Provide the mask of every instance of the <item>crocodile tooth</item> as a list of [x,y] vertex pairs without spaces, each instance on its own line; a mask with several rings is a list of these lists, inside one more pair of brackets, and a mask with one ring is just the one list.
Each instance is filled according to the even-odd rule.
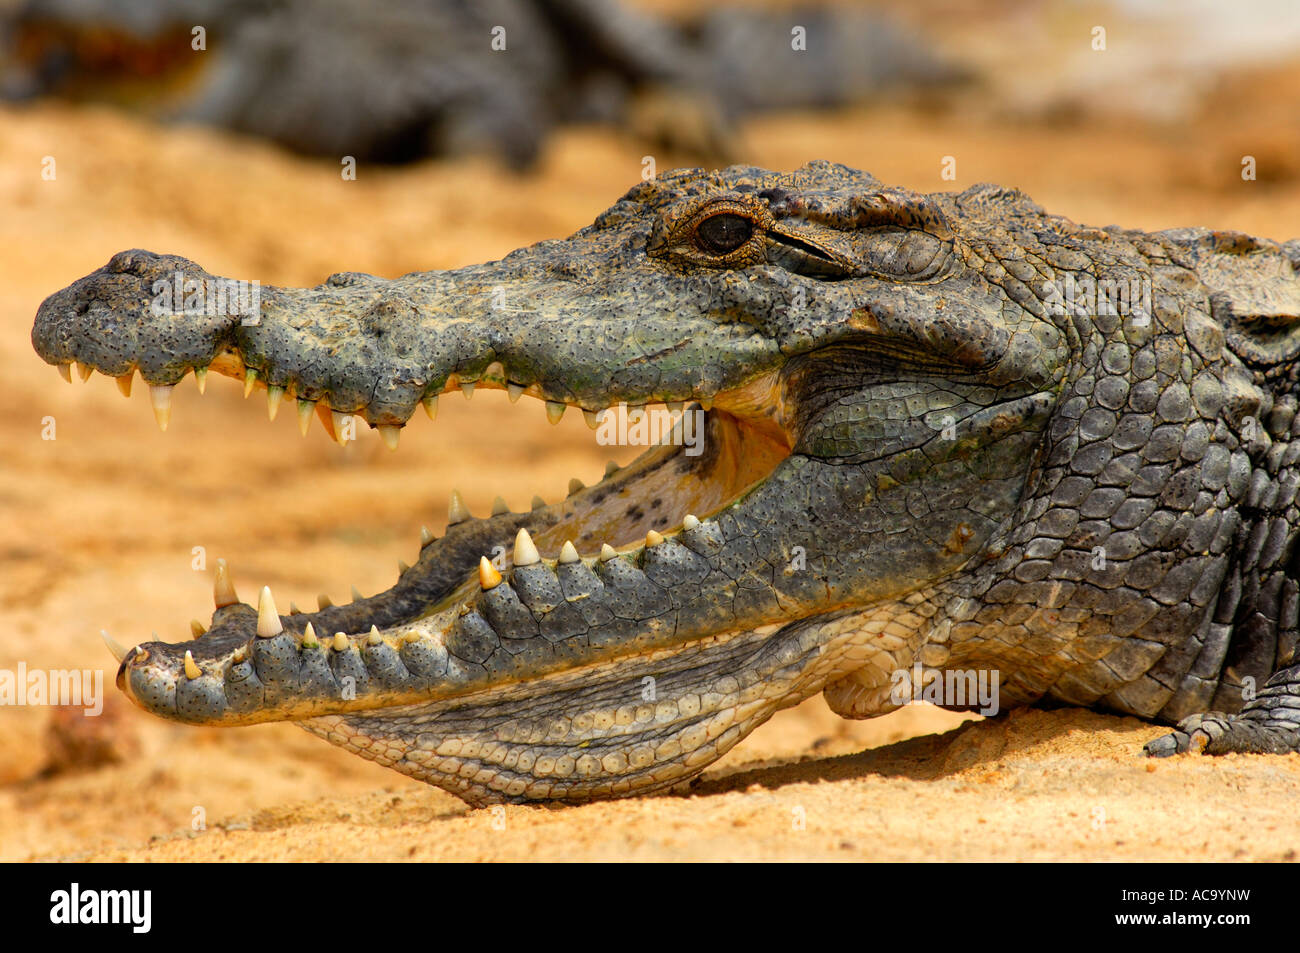
[[348,417],[352,415],[337,411],[331,411],[332,425],[332,435],[337,443],[341,445],[345,443],[346,422]]
[[576,493],[585,488],[585,484],[579,479],[575,477],[570,479],[568,486],[568,495],[571,496]]
[[150,385],[150,398],[155,418],[161,430],[166,432],[171,414],[171,399],[174,385]]
[[323,398],[315,403],[314,407],[316,416],[324,429],[331,439],[336,439],[336,434],[334,428],[331,412],[327,399]]
[[712,396],[707,398],[701,398],[698,402],[703,410],[708,411],[712,409],[713,405],[713,400]]
[[444,385],[444,391],[449,391],[459,387],[460,381],[460,377],[458,373],[453,373],[448,376]]
[[349,640],[345,633],[338,632],[333,636],[332,647],[336,652],[345,652],[349,647]]
[[399,642],[402,644],[411,644],[420,641],[423,636],[417,632],[405,632],[399,638]]
[[427,527],[422,525],[420,533],[420,540],[421,548],[423,548],[430,544],[435,539]]
[[289,604],[289,614],[292,615],[302,614],[300,609],[297,607],[295,602],[291,601]]
[[438,408],[438,395],[435,394],[424,397],[421,402],[426,414],[431,421],[436,420]]
[[214,597],[215,607],[219,609],[230,605],[237,604],[239,600],[232,582],[226,560],[218,559],[216,565],[214,585]]
[[507,388],[508,398],[511,403],[517,402],[523,393],[524,389],[524,385],[513,383],[508,383]]
[[319,642],[316,636],[312,623],[309,621],[306,626],[303,633],[301,644],[303,648],[313,648],[319,646]]
[[604,543],[602,546],[599,557],[600,561],[606,562],[617,557],[618,555],[617,551],[608,543]]
[[186,650],[184,654],[184,659],[183,661],[185,674],[188,679],[192,680],[200,677],[202,673],[194,660],[190,650]]
[[464,382],[460,384],[460,388],[467,400],[472,399],[476,384],[476,382]]
[[231,656],[232,662],[237,663],[235,664],[242,663],[247,657],[247,646],[241,645],[235,649]]
[[194,370],[196,385],[201,396],[205,393],[208,371],[208,367],[199,367]]
[[70,384],[72,383],[71,372],[71,364],[56,364],[56,369],[60,375],[66,382]]
[[371,646],[378,646],[384,641],[378,629],[377,625],[373,625],[367,637],[367,644]]
[[397,562],[399,578],[405,574],[411,567],[404,561],[399,559]]
[[257,371],[253,368],[247,368],[244,377],[244,383],[243,395],[246,400],[253,390],[257,380]]
[[354,583],[351,587],[351,594],[352,602],[355,603],[364,600],[364,597]]
[[516,537],[513,554],[513,562],[516,567],[532,565],[540,561],[539,553],[531,537],[525,528],[520,528]]
[[599,426],[599,415],[596,411],[583,410],[583,417],[589,429],[596,430]]
[[604,473],[606,478],[617,472],[620,468],[618,464],[612,460],[607,462]]
[[546,501],[539,495],[534,495],[530,505],[532,510],[535,510],[546,507]]
[[493,502],[490,515],[495,516],[502,515],[510,512],[508,505],[502,496],[497,496]]
[[116,378],[117,387],[124,397],[130,397],[133,383],[134,371],[128,371],[127,373]]
[[683,519],[682,524],[683,529],[688,530],[696,529],[700,524],[698,518],[688,513]]
[[264,586],[260,592],[258,607],[257,636],[264,638],[269,638],[280,634],[283,630],[273,599],[269,586]]
[[323,610],[333,606],[332,601],[328,595],[323,593],[317,595],[318,610]]
[[561,402],[548,400],[546,403],[546,413],[548,421],[553,425],[558,423],[565,413],[566,408],[566,404]]
[[76,364],[78,372],[82,382],[86,382],[91,377],[94,369],[88,364],[77,360]]
[[645,539],[645,547],[648,548],[656,546],[664,542],[663,535],[652,529],[647,532]]
[[191,619],[190,626],[193,639],[197,640],[203,636],[207,631],[207,627],[198,619]]
[[117,642],[108,634],[106,630],[101,630],[101,637],[108,648],[118,662],[120,664],[126,656],[128,651]]
[[401,430],[400,427],[393,425],[379,425],[378,429],[381,437],[386,447],[391,451],[395,451],[398,449]]
[[267,389],[267,402],[268,420],[275,421],[284,393],[284,388],[270,384]]
[[559,564],[571,564],[579,561],[580,557],[574,545],[571,540],[566,540],[561,549],[558,559]]
[[315,406],[313,401],[299,398],[297,402],[297,413],[299,430],[302,436],[306,437],[310,428],[310,420]]
[[448,526],[454,525],[464,521],[470,519],[471,515],[466,506],[458,490],[453,490],[450,499],[447,523]]
[[479,566],[479,576],[481,588],[485,591],[490,590],[494,588],[502,582],[502,576],[498,571],[485,556],[481,558]]

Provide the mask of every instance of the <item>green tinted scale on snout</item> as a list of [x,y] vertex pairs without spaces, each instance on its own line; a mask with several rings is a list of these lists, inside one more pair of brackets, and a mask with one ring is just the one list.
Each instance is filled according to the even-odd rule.
[[[170,384],[209,366],[336,426],[339,414],[359,414],[391,444],[420,404],[432,412],[441,393],[479,385],[544,400],[553,421],[570,406],[592,417],[614,404],[688,403],[706,411],[703,455],[662,446],[559,503],[476,520],[454,499],[448,529],[385,594],[280,617],[267,591],[255,610],[218,579],[218,607],[209,630],[189,644],[146,643],[125,654],[118,682],[138,704],[167,718],[208,725],[292,719],[333,742],[474,801],[615,796],[667,788],[695,775],[773,713],[818,691],[845,717],[870,717],[898,707],[898,672],[998,670],[1003,707],[1049,699],[1185,723],[1151,750],[1293,750],[1297,737],[1297,374],[1300,246],[1200,230],[1157,233],[1088,229],[1047,214],[1018,192],[982,185],[957,194],[919,195],[825,162],[782,175],[751,168],[675,172],[637,186],[585,230],[487,264],[390,280],[344,273],[313,289],[262,289],[259,317],[154,314],[155,283],[180,273],[197,282],[215,280],[187,260],[130,251],[43,303],[32,338],[45,360],[127,378],[138,369],[165,411]],[[514,557],[502,573],[481,559],[504,544]]]

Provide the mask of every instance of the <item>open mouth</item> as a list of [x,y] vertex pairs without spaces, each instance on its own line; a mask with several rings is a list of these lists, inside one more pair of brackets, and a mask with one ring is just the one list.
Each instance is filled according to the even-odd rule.
[[[186,643],[149,642],[126,651],[109,641],[120,662],[117,685],[142,707],[184,722],[234,724],[310,718],[464,695],[492,686],[505,669],[527,669],[530,677],[615,659],[686,638],[658,621],[644,574],[672,576],[716,546],[711,519],[765,480],[791,452],[781,421],[778,376],[770,374],[743,387],[688,403],[580,410],[600,442],[651,446],[625,467],[609,467],[603,479],[589,487],[573,481],[566,499],[548,505],[538,497],[529,513],[513,513],[499,500],[490,515],[474,517],[454,492],[443,538],[423,534],[420,556],[388,591],[338,607],[323,599],[318,611],[279,615],[268,588],[252,606],[238,600],[223,560],[217,564],[212,624]],[[298,402],[296,393],[246,374],[238,355],[226,352],[208,367],[243,380],[247,394],[261,388],[273,418],[282,406],[299,406],[304,431],[315,414],[331,437],[342,442],[359,419],[332,411],[325,400]],[[498,361],[472,381],[453,376],[442,392],[506,389],[512,401],[541,395],[510,380]],[[169,425],[171,386],[152,386],[152,404],[161,427]],[[384,441],[396,450],[398,425],[382,425]],[[557,423],[567,407],[547,400],[548,419]],[[129,394],[133,372],[118,376],[119,387]],[[435,417],[437,397],[423,405]],[[577,590],[600,588],[600,599]],[[73,365],[59,365],[68,379]],[[206,368],[196,376],[206,387]],[[91,367],[76,365],[84,378]]]

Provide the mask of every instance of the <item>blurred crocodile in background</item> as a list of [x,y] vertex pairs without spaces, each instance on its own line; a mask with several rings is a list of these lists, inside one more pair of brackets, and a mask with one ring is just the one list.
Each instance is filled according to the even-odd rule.
[[[967,72],[946,62],[880,13],[839,8],[803,8],[779,12],[721,7],[675,22],[606,0],[391,0],[367,5],[341,0],[24,0],[0,28],[0,97],[15,100],[54,95],[75,100],[106,100],[163,118],[204,123],[268,139],[301,153],[389,162],[467,153],[493,153],[519,169],[533,163],[546,136],[559,122],[620,122],[647,140],[647,146],[675,149],[704,163],[733,160],[734,120],[760,110],[828,107],[965,81]],[[193,50],[191,30],[198,24],[206,29],[206,51]]]
[[[1300,442],[1300,245],[1194,228],[1154,233],[1085,227],[1046,213],[1018,191],[987,185],[929,196],[891,187],[848,167],[817,161],[794,172],[681,170],[638,185],[575,236],[519,249],[497,262],[388,280],[345,272],[312,289],[266,289],[250,314],[176,313],[154,307],[178,276],[196,293],[218,280],[184,258],[128,250],[41,304],[32,335],[37,352],[70,380],[72,369],[146,381],[163,426],[177,382],[215,370],[266,390],[271,410],[295,400],[304,427],[315,412],[333,435],[359,414],[394,448],[413,413],[449,392],[488,387],[544,401],[552,423],[574,406],[596,426],[609,406],[688,405],[703,418],[703,453],[666,443],[558,503],[475,519],[454,494],[443,539],[425,533],[419,558],[386,593],[281,616],[267,588],[253,607],[238,600],[224,564],[218,569],[213,620],[189,642],[119,648],[118,685],[142,708],[184,723],[227,726],[286,719],[359,754],[471,801],[610,798],[667,789],[691,779],[776,711],[820,692],[839,715],[866,719],[896,709],[924,685],[959,689],[973,673],[997,673],[1001,707],[1037,703],[1093,706],[1178,726],[1147,751],[1295,752],[1300,734],[1300,666],[1296,665]],[[939,705],[969,711],[973,699],[942,695]]]

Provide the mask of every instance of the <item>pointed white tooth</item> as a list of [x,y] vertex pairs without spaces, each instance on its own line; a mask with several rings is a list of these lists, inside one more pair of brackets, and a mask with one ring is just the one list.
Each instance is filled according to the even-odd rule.
[[283,396],[285,390],[281,387],[272,385],[267,387],[267,407],[269,420],[275,421]]
[[548,400],[546,403],[546,413],[548,421],[552,424],[557,424],[563,416],[567,406],[561,402]]
[[533,511],[547,506],[546,501],[539,495],[534,495],[531,502],[530,506]]
[[570,479],[568,486],[568,496],[571,496],[585,488],[585,485],[582,481],[575,477]]
[[79,375],[83,383],[86,381],[93,375],[93,369],[89,364],[78,361],[76,364]]
[[150,385],[150,398],[155,418],[161,430],[166,431],[170,420],[171,410],[171,401],[174,385]]
[[596,412],[587,410],[583,410],[583,417],[589,429],[596,430],[599,426],[599,414]]
[[580,557],[574,545],[571,540],[566,540],[562,547],[557,561],[561,564],[571,564],[579,561]]
[[333,636],[332,647],[336,652],[341,652],[346,651],[349,647],[349,640],[345,633],[338,632]]
[[194,369],[195,380],[198,391],[202,396],[205,392],[208,372],[208,367],[199,367]]
[[305,648],[310,648],[317,647],[319,643],[312,624],[309,620],[304,630],[301,644]]
[[106,645],[118,662],[120,664],[126,656],[128,650],[123,647],[110,636],[106,630],[101,630],[101,636]]
[[207,627],[202,622],[197,619],[192,619],[190,623],[192,638],[196,640],[202,637],[207,631]]
[[684,517],[682,524],[684,530],[692,530],[698,528],[701,522],[693,515],[689,514]]
[[278,635],[284,630],[276,609],[269,586],[263,586],[259,597],[257,629],[257,636],[264,638],[269,638]]
[[332,600],[330,598],[327,594],[322,593],[317,595],[318,609],[323,610],[333,606]]
[[517,402],[523,393],[524,389],[524,385],[513,383],[508,383],[507,388],[508,398],[511,403]]
[[300,609],[296,605],[294,601],[289,602],[289,614],[292,615],[302,614]]
[[658,532],[652,529],[647,532],[645,539],[645,547],[648,548],[656,546],[664,542],[664,537]]
[[434,538],[433,536],[426,526],[422,525],[420,534],[421,548],[423,548],[433,542]]
[[620,467],[616,462],[611,460],[607,462],[604,473],[604,477],[608,477],[619,471]]
[[532,539],[525,528],[520,528],[516,537],[513,554],[513,562],[516,567],[521,567],[535,564],[540,561],[540,556]]
[[130,397],[132,390],[134,371],[128,371],[127,373],[116,378],[117,387],[124,397]]
[[426,414],[430,420],[436,420],[438,409],[438,395],[435,394],[424,397],[421,402]]
[[190,650],[186,650],[183,661],[185,674],[188,679],[192,680],[201,676],[202,672],[194,660]]
[[377,625],[373,625],[368,635],[367,640],[368,644],[372,646],[378,646],[384,641],[378,629]]
[[472,399],[476,382],[462,382],[460,388],[467,400]]
[[450,499],[447,525],[449,526],[457,524],[471,518],[471,515],[466,506],[458,490],[453,490]]
[[600,561],[606,562],[618,556],[617,552],[610,544],[606,543],[602,545],[599,557]]
[[55,365],[58,372],[65,381],[70,384],[72,383],[71,370],[72,365],[69,363],[65,363]]
[[397,564],[398,566],[398,570],[399,578],[405,574],[411,567],[404,561],[399,559]]
[[485,556],[481,558],[479,566],[479,576],[481,588],[485,591],[490,590],[494,588],[501,583],[502,577],[500,573]]
[[355,603],[364,600],[364,597],[354,583],[351,587],[351,594],[352,602]]
[[255,368],[246,368],[244,376],[244,384],[243,395],[245,399],[249,397],[255,386],[258,374]]
[[306,437],[310,428],[310,421],[315,408],[315,402],[300,398],[297,402],[297,408],[298,426],[302,436]]
[[347,443],[344,437],[346,420],[353,415],[337,411],[331,411],[331,418],[333,434],[335,441],[341,445]]
[[510,512],[508,505],[502,496],[497,496],[493,502],[490,515],[495,516],[506,514]]
[[381,425],[377,428],[386,447],[391,451],[395,451],[398,449],[401,430],[400,427],[393,425]]
[[232,582],[227,562],[223,559],[218,559],[216,563],[214,586],[214,602],[217,609],[238,603],[239,599]]

